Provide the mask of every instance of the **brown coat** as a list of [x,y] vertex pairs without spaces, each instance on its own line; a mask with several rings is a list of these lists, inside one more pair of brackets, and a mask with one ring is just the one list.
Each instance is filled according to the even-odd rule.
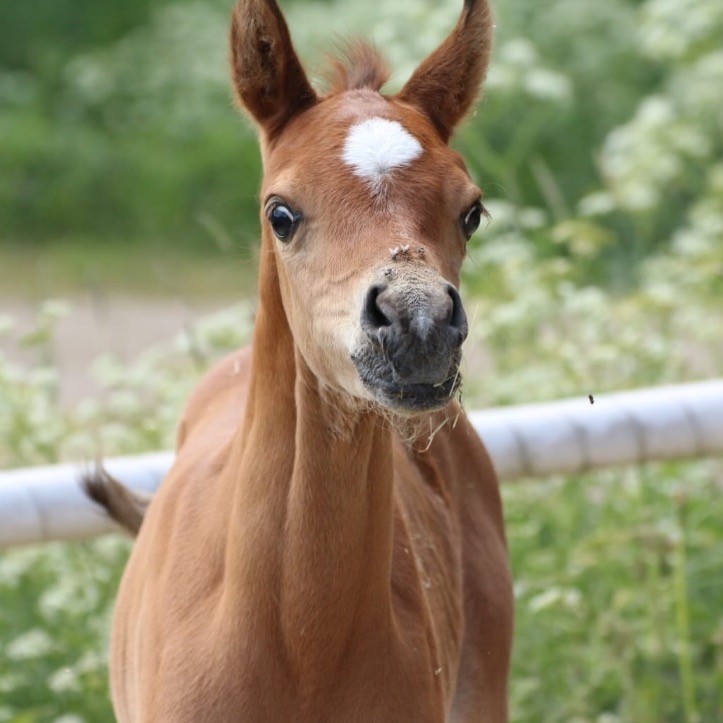
[[[177,460],[146,513],[119,592],[112,633],[111,668],[113,702],[120,723],[343,722],[507,721],[506,696],[512,626],[512,597],[498,484],[485,449],[455,401],[430,404],[433,410],[402,415],[374,399],[372,385],[362,384],[349,352],[387,334],[408,305],[425,307],[408,324],[427,324],[437,308],[439,334],[467,334],[456,290],[464,249],[457,220],[479,196],[458,155],[446,146],[451,130],[471,105],[488,62],[490,23],[487,3],[467,0],[460,23],[445,44],[423,64],[397,98],[385,98],[376,92],[385,75],[372,51],[356,53],[370,68],[353,68],[338,82],[352,84],[318,100],[302,72],[277,5],[270,0],[241,0],[232,30],[232,67],[239,100],[260,125],[265,169],[262,197],[302,209],[293,240],[273,236],[267,211],[261,250],[260,303],[252,347],[224,360],[205,377],[188,402],[180,427]],[[413,166],[396,169],[382,202],[337,160],[350,124],[371,116],[392,119],[418,139],[424,152]],[[417,256],[392,248],[411,234],[420,244]],[[359,328],[363,314],[376,316],[378,329]],[[433,395],[438,384],[413,386]],[[420,343],[418,333],[398,354]],[[456,350],[450,357],[456,387]],[[419,347],[413,361],[428,352]]]

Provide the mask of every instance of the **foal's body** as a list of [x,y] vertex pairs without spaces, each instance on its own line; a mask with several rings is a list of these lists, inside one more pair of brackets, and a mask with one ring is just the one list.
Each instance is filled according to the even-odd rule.
[[[248,350],[223,361],[198,387],[183,418],[178,459],[145,517],[120,594],[117,618],[128,622],[114,631],[112,687],[119,720],[160,723],[248,721],[417,722],[445,720],[451,704],[450,721],[506,721],[506,683],[511,625],[510,585],[497,481],[483,446],[464,416],[440,429],[427,451],[416,451],[391,433],[375,414],[360,415],[342,435],[324,425],[336,412],[313,386],[305,389],[303,378],[274,373],[276,382],[252,393],[258,405],[258,428],[237,432],[248,402],[251,355]],[[244,438],[258,434],[267,440],[255,474],[250,474],[243,454]],[[313,451],[306,457],[296,453],[294,440]],[[272,410],[288,411],[281,420]]]
[[[497,480],[484,448],[455,402],[460,356],[468,326],[457,288],[466,244],[484,212],[479,189],[470,180],[460,156],[446,145],[454,127],[472,104],[488,62],[491,22],[485,0],[466,0],[457,28],[394,98],[378,93],[387,73],[373,50],[358,46],[328,95],[319,98],[306,79],[275,0],[239,0],[232,28],[232,70],[238,99],[260,126],[264,172],[259,306],[252,349],[226,360],[206,377],[189,402],[180,427],[177,460],[145,516],[119,592],[112,637],[111,674],[114,703],[120,723],[371,722],[507,721],[506,691],[512,624],[512,598]],[[412,442],[400,438],[398,428],[416,429]],[[112,488],[104,502],[114,511]]]

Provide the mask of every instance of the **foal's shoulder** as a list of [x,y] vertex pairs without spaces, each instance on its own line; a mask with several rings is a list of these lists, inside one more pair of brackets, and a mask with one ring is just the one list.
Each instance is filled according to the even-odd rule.
[[179,451],[190,434],[200,423],[213,424],[215,420],[220,421],[229,413],[238,415],[242,413],[244,408],[251,362],[251,346],[233,352],[220,360],[206,372],[191,393],[182,411],[176,438],[176,450]]

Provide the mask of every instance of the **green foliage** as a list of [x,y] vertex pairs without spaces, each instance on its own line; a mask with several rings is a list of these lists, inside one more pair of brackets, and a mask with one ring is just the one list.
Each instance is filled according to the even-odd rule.
[[0,663],[0,720],[14,723],[75,722],[100,723],[113,720],[107,688],[106,648],[110,623],[110,607],[131,543],[115,536],[92,542],[70,545],[54,544],[17,551],[0,558],[0,594],[3,604],[0,614],[0,637],[3,653]]
[[[469,308],[477,337],[472,339],[471,366],[477,370],[484,362],[473,350],[479,347],[489,366],[492,349],[493,375],[473,376],[466,389],[493,405],[575,396],[720,374],[723,355],[721,332],[720,298],[723,249],[718,239],[692,229],[682,232],[669,251],[648,257],[641,265],[640,281],[634,290],[622,295],[588,283],[589,271],[599,245],[598,227],[587,228],[578,222],[571,235],[557,234],[565,224],[547,225],[544,214],[534,209],[517,210],[509,204],[489,203],[495,221],[472,242],[464,275],[464,287],[474,300]],[[566,256],[540,258],[534,249],[542,237],[566,244]],[[718,213],[707,205],[703,217]]]
[[513,673],[513,721],[546,721],[668,723],[720,720],[723,709],[723,583],[714,575],[723,549],[720,522],[720,465],[702,464],[666,465],[511,486],[505,490],[506,514],[515,574],[517,626],[515,663]]
[[151,2],[147,0],[126,0],[111,9],[108,2],[99,2],[95,0],[55,0],[51,4],[40,0],[26,0],[21,3],[3,3],[0,7],[0,63],[14,70],[48,69],[49,65],[71,56],[79,50],[114,41],[148,19]]
[[[191,138],[173,142],[150,131],[136,129],[113,133],[68,119],[49,119],[23,109],[5,113],[0,119],[0,135],[10,147],[4,157],[0,193],[4,241],[62,241],[63,237],[80,235],[118,244],[121,253],[127,238],[184,246],[193,241],[209,246],[216,239],[208,230],[208,220],[245,244],[257,238],[257,191],[259,178],[257,142],[236,123],[201,129]],[[239,217],[244,225],[237,226]]]
[[[109,355],[96,359],[89,371],[102,389],[95,399],[84,399],[70,411],[58,405],[58,377],[52,353],[52,324],[59,316],[69,312],[67,305],[56,302],[46,302],[40,309],[34,331],[13,340],[36,351],[37,363],[28,369],[12,362],[0,351],[0,469],[23,465],[46,464],[66,460],[90,460],[103,456],[170,448],[174,445],[175,427],[183,404],[200,372],[215,359],[239,347],[249,339],[250,317],[248,307],[243,305],[209,316],[169,342],[149,349],[128,368]],[[12,321],[7,319],[0,326],[0,336],[12,335]]]
[[41,73],[0,72],[0,101],[6,109],[0,120],[0,152],[3,158],[3,174],[0,183],[0,208],[4,221],[0,241],[57,241],[64,236],[87,236],[118,243],[129,237],[172,245],[210,243],[209,222],[247,243],[257,237],[259,155],[254,133],[230,108],[230,93],[226,79],[226,15],[200,4],[160,6],[149,22],[109,46],[72,57],[53,70],[52,80]]
[[[710,191],[709,168],[723,160],[723,122],[717,90],[723,80],[723,22],[718,0],[610,0],[558,0],[547,5],[522,0],[498,5],[496,50],[482,105],[456,141],[489,198],[510,202],[516,209],[541,208],[555,223],[583,221],[592,234],[607,240],[595,252],[591,281],[632,285],[644,254],[669,243],[697,202]],[[149,7],[137,0],[126,11],[107,11],[108,28],[101,32],[91,21],[75,55],[64,50],[53,63],[11,62],[9,49],[0,76],[0,100],[6,110],[0,122],[3,175],[0,184],[0,213],[5,220],[0,241],[58,242],[59,236],[90,236],[114,242],[127,238],[209,246],[211,226],[246,242],[257,237],[258,154],[252,131],[231,109],[226,63],[227,3],[178,0]],[[297,44],[313,69],[320,67],[320,48],[329,48],[332,33],[371,35],[389,56],[395,71],[391,87],[398,87],[456,20],[459,0],[384,0],[373,9],[352,0],[295,1],[286,7]],[[28,23],[26,5],[15,3],[2,10],[19,35],[43,37]],[[564,255],[566,247],[546,238],[536,239],[542,252]],[[49,16],[37,14],[40,29],[52,24]],[[63,2],[68,21],[74,17]]]

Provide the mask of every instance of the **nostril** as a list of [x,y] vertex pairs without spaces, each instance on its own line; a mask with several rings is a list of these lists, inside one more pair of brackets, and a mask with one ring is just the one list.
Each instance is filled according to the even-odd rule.
[[452,309],[450,319],[450,326],[459,331],[462,336],[465,337],[468,329],[466,313],[465,313],[461,298],[455,288],[451,284],[448,288],[448,292],[452,300]]
[[391,321],[382,311],[377,304],[379,295],[384,291],[384,287],[380,286],[372,286],[368,291],[365,303],[363,315],[363,324],[367,331],[374,331],[386,326],[391,326]]

